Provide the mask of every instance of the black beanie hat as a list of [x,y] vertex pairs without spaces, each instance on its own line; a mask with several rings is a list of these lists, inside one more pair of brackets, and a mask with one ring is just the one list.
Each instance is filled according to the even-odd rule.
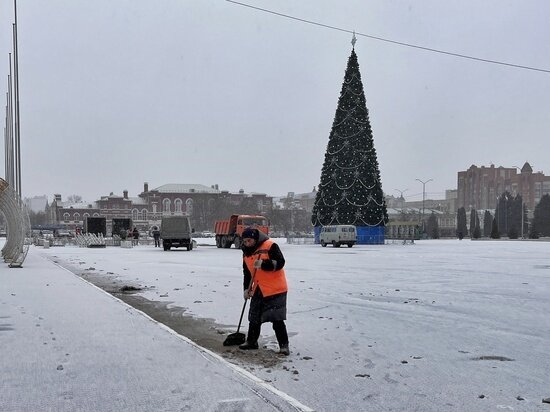
[[258,240],[259,236],[258,230],[256,229],[250,228],[246,228],[242,233],[242,238],[250,238],[256,240]]

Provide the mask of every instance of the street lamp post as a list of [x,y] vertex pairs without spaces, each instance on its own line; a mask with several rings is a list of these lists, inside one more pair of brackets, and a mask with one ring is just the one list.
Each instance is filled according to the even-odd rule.
[[[403,194],[404,192],[408,190],[408,189],[401,190],[399,189],[393,189],[399,192],[400,194],[400,200],[403,202],[405,201]],[[404,207],[404,204],[403,203],[399,206],[401,207]]]
[[401,190],[399,189],[393,189],[399,192],[400,193],[400,197],[404,199],[403,193],[407,191],[408,189]]
[[422,210],[422,228],[423,234],[425,231],[424,217],[425,203],[425,186],[428,182],[433,181],[433,179],[429,179],[425,181],[419,180],[421,179],[415,179],[423,184],[423,191]]
[[[523,189],[523,185],[521,186],[522,190],[521,197],[522,195],[521,212],[521,236],[523,240],[524,238],[524,208]],[[519,170],[521,174],[521,168],[520,168],[517,166],[511,166]]]
[[522,196],[521,211],[521,236],[523,240],[524,238],[524,205],[523,198]]

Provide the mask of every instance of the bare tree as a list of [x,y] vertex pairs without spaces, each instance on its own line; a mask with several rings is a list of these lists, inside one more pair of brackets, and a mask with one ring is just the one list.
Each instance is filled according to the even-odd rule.
[[75,194],[73,194],[67,197],[68,202],[75,203],[80,203],[82,200],[82,196]]

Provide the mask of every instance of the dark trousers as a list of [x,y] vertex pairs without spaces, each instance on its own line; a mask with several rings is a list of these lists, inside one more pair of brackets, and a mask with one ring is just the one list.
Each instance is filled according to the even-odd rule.
[[156,247],[160,247],[160,239],[156,237],[154,238],[155,246]]
[[[275,333],[279,345],[288,345],[288,336],[286,326],[284,321],[281,320],[272,322],[273,329]],[[250,343],[256,343],[260,337],[261,327],[261,323],[249,323],[249,326],[247,340]]]

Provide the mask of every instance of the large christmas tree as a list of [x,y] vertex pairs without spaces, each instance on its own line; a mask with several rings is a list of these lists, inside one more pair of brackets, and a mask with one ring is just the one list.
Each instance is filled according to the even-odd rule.
[[377,158],[357,57],[353,48],[348,62],[335,116],[332,127],[322,169],[320,183],[313,208],[312,223],[316,227],[329,225],[342,224],[370,227],[383,227],[388,221],[387,210],[381,184]]

